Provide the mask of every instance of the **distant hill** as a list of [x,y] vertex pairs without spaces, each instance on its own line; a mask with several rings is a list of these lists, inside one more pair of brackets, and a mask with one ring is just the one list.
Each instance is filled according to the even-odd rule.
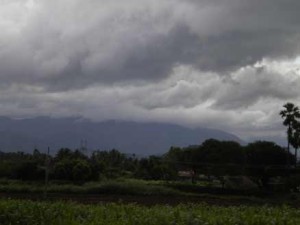
[[12,119],[5,117],[0,117],[0,151],[20,151],[31,152],[36,146],[42,153],[46,151],[47,146],[50,146],[52,152],[56,152],[60,147],[67,147],[72,149],[76,149],[80,147],[81,140],[87,140],[87,146],[89,150],[109,150],[114,148],[126,153],[134,153],[139,155],[160,154],[167,152],[171,146],[177,146],[181,147],[191,145],[196,145],[200,144],[205,140],[211,138],[222,140],[230,140],[242,142],[237,136],[223,131],[205,128],[190,129],[176,125],[159,123],[144,123],[116,121],[94,122],[77,118],[61,118],[57,119],[46,117],[40,117],[28,119]]

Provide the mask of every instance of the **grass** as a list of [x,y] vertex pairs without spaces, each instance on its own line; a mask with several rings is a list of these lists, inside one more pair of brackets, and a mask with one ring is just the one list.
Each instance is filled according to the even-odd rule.
[[[147,182],[139,180],[110,180],[102,182],[95,182],[87,183],[82,185],[66,184],[60,184],[50,183],[47,188],[49,193],[76,194],[109,194],[132,195],[186,195],[186,193],[160,184],[155,182]],[[0,181],[0,192],[5,193],[43,193],[45,189],[45,185],[41,183],[31,182],[9,181]]]
[[54,203],[38,202],[15,200],[0,200],[0,224],[5,225],[24,224],[38,225],[42,224],[69,225],[105,225],[133,225],[137,224],[142,225],[190,225],[230,225],[234,224],[245,225],[261,225],[265,224],[288,225],[296,225],[300,224],[300,211],[286,206],[276,207],[265,206],[257,207],[248,207],[244,206],[238,207],[227,207],[211,206],[204,204],[197,204],[179,205],[174,207],[168,206],[158,206],[148,207],[131,204],[127,205],[114,203],[102,205],[85,205],[75,204],[71,202],[67,203],[60,202]]
[[[227,194],[208,192],[203,192],[201,184],[194,184],[186,182],[149,181],[132,179],[120,179],[116,180],[108,180],[100,182],[92,182],[81,185],[75,185],[71,183],[56,182],[52,181],[48,187],[48,194],[58,195],[64,197],[64,195],[76,195],[80,196],[91,195],[103,195],[108,196],[108,195],[145,196],[152,196],[157,197],[162,196],[179,197],[184,201],[190,199],[199,202],[200,198],[202,200],[210,201],[222,204],[233,204],[262,205],[268,203],[268,204],[277,205],[287,204],[296,206],[300,205],[298,201],[300,198],[299,194],[294,193],[292,194],[278,194],[270,196],[265,196],[263,197],[254,195],[250,196],[234,194]],[[45,188],[44,184],[41,182],[25,182],[14,180],[0,180],[0,193],[7,193],[7,196],[15,197],[14,194],[33,194],[33,198],[38,198],[43,195]]]

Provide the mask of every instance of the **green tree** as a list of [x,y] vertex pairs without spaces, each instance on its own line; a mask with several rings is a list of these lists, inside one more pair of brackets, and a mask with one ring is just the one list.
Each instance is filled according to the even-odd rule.
[[[264,141],[255,141],[257,142],[249,143],[246,147],[245,145],[245,150],[247,162],[248,165],[261,166],[285,165],[286,163],[286,153],[284,149],[280,146],[272,142]],[[292,160],[294,160],[292,155],[290,153],[288,157]]]
[[86,181],[90,179],[91,175],[91,168],[89,164],[86,161],[82,160],[76,160],[75,165],[73,167],[72,171],[73,181],[78,182],[76,183],[81,183]]
[[61,148],[57,153],[55,157],[55,161],[60,161],[65,159],[69,159],[72,158],[73,154],[72,150],[67,148]]
[[198,150],[199,155],[197,156],[196,154],[196,157],[197,161],[215,164],[243,164],[244,162],[244,153],[239,143],[232,141],[221,141],[214,139],[209,139],[204,142],[203,142],[201,146]]
[[[93,152],[91,157],[92,173],[94,178],[101,177],[111,178],[115,178],[120,176],[124,173],[131,172],[135,171],[135,167],[136,167],[134,160],[130,158],[126,157],[126,155],[122,153],[115,149],[113,149],[109,151],[95,151]],[[125,170],[130,169],[131,167],[132,171],[127,171]]]
[[63,159],[58,162],[55,163],[53,170],[54,175],[53,173],[55,179],[64,180],[72,180],[73,176],[73,174],[74,160],[67,159]]
[[245,174],[251,178],[259,187],[267,190],[270,188],[269,183],[271,177],[286,176],[291,171],[286,168],[287,160],[286,160],[288,156],[289,160],[290,161],[294,162],[294,158],[292,154],[287,154],[285,149],[278,145],[272,142],[264,141],[256,141],[245,146],[245,150],[247,162],[245,169]]
[[44,170],[38,167],[37,163],[31,160],[29,161],[23,161],[18,163],[14,171],[13,172],[13,178],[17,179],[26,180],[39,180],[43,179],[44,175]]
[[[292,103],[287,102],[283,107],[284,107],[284,110],[280,111],[280,116],[284,119],[283,124],[285,126],[287,126],[287,140],[288,144],[287,148],[288,154],[289,156],[290,150],[290,144],[292,139],[293,131],[293,124],[295,124],[297,120],[295,119],[300,118],[300,115],[299,108]],[[287,162],[289,165],[289,160]]]

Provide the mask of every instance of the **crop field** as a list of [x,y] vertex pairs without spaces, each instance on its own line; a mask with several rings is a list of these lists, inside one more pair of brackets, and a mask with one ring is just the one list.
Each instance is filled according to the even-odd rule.
[[212,206],[205,204],[184,204],[176,206],[172,206],[160,205],[149,207],[132,204],[113,203],[94,205],[83,205],[70,202],[59,202],[53,203],[18,200],[0,200],[0,224],[4,225],[13,224],[35,225],[48,224],[62,225],[66,224],[71,225],[97,225],[95,224],[104,225],[130,225],[135,224],[144,225],[165,225],[169,224],[194,225],[231,225],[235,224],[242,225],[261,225],[259,224],[293,225],[300,224],[300,210],[285,206],[277,207],[262,206],[258,207],[244,206],[236,206],[228,207]]

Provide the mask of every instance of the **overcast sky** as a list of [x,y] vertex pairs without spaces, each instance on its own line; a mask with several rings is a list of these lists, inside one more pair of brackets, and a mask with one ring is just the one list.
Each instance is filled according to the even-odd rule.
[[58,117],[79,116],[99,121],[110,119],[121,120],[167,122],[192,127],[211,127],[231,132],[246,140],[265,138],[276,139],[284,138],[285,131],[278,113],[287,101],[300,105],[300,0],[108,0],[0,0],[0,115],[14,117],[24,117],[47,116]]

